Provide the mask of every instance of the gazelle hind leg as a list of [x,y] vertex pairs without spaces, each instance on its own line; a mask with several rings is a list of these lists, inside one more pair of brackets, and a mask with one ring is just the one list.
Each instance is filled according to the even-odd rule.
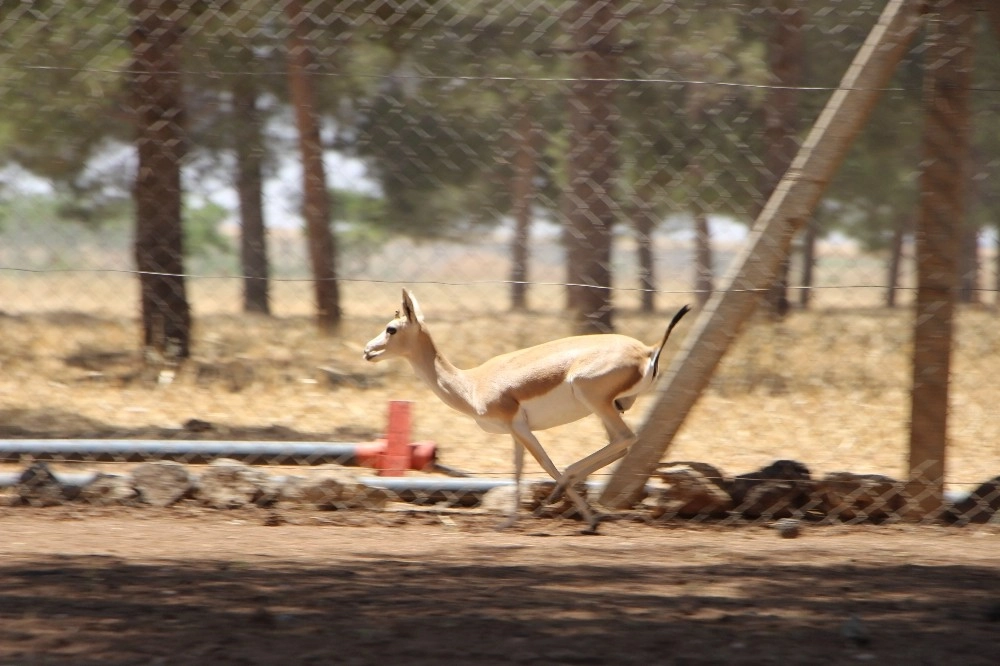
[[607,466],[624,456],[628,449],[636,441],[636,436],[620,415],[613,402],[607,404],[595,401],[591,403],[584,394],[578,397],[603,421],[609,440],[607,445],[568,466],[558,480],[546,503],[557,501],[562,492],[566,491],[579,481],[585,479],[595,471]]
[[[512,423],[512,435],[518,443],[526,449],[552,478],[558,482],[562,475],[547,454],[524,420],[519,418]],[[591,508],[575,489],[571,487],[564,489],[567,495],[580,512],[588,527],[584,532],[591,533],[596,533],[598,520]]]
[[580,481],[586,478],[594,472],[609,465],[623,457],[636,438],[631,437],[608,445],[567,467],[549,497],[545,500],[547,504],[558,500],[561,493]]

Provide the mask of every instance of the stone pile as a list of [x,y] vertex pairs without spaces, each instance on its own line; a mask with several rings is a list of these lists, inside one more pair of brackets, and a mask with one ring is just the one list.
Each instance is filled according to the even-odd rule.
[[[906,483],[883,475],[833,472],[815,480],[804,463],[790,460],[779,460],[756,471],[730,477],[710,464],[699,462],[662,463],[641,509],[654,518],[697,520],[732,519],[773,522],[785,536],[798,535],[797,526],[786,521],[806,520],[853,523],[937,519],[957,524],[1000,522],[1000,476],[985,482],[967,496],[949,501],[934,515],[928,515]],[[422,504],[446,503],[452,506],[475,506],[487,512],[508,513],[514,501],[513,486],[499,486],[487,492],[452,494],[415,489],[392,492],[364,484],[358,469],[330,465],[311,469],[308,475],[278,475],[232,459],[218,459],[194,472],[191,466],[166,461],[139,463],[126,474],[97,474],[88,476],[85,482],[72,483],[53,473],[45,463],[34,462],[22,471],[15,484],[0,488],[0,506],[52,506],[72,502],[100,505],[147,505],[165,508],[182,501],[193,501],[210,508],[229,509],[250,506],[298,505],[328,510],[352,508],[383,508],[389,499]],[[525,483],[520,501],[524,507],[541,515],[572,515],[572,507],[563,501],[550,506],[541,506],[553,489],[553,482]],[[578,491],[585,494],[587,486],[579,485]]]
[[985,482],[968,496],[955,501],[947,501],[937,516],[929,516],[912,492],[922,492],[908,487],[907,483],[883,475],[834,472],[815,480],[806,466],[798,461],[779,460],[755,472],[730,477],[714,466],[698,462],[663,462],[658,471],[659,486],[654,488],[645,503],[652,509],[654,517],[676,517],[688,519],[717,519],[731,517],[755,520],[810,519],[854,523],[866,522],[879,523],[892,520],[937,518],[956,524],[992,522],[1000,509],[1000,476]]
[[98,505],[146,505],[166,507],[183,500],[193,500],[205,506],[222,509],[229,509],[252,505],[266,507],[281,503],[301,504],[323,509],[336,509],[361,507],[378,508],[385,505],[387,492],[362,484],[358,479],[360,474],[353,469],[333,467],[318,469],[305,476],[278,476],[238,461],[227,459],[217,459],[206,466],[200,474],[193,473],[187,465],[166,461],[141,463],[123,475],[98,474],[79,486],[60,479],[42,462],[34,462],[22,472],[16,484],[0,491],[0,503],[7,505],[54,506],[75,500]]

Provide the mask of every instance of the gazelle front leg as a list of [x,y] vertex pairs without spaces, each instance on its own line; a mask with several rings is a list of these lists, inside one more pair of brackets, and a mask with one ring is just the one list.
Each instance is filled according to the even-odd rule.
[[512,437],[514,452],[514,483],[515,481],[513,504],[508,518],[499,524],[496,529],[501,530],[508,528],[514,525],[518,520],[521,503],[521,495],[522,477],[525,447],[519,443],[516,437]]
[[[517,443],[529,452],[552,478],[558,482],[563,475],[554,464],[528,426],[523,416],[518,416],[511,424],[511,433]],[[591,508],[573,487],[566,487],[565,492],[580,512],[588,527],[583,532],[590,533],[596,533],[598,520]]]

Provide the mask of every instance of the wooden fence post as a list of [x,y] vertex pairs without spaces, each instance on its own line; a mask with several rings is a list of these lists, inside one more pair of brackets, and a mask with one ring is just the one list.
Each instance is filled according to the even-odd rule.
[[970,0],[934,0],[929,4],[927,48],[925,52],[924,119],[920,183],[920,205],[915,232],[918,281],[914,330],[909,455],[910,496],[914,499],[914,512],[918,518],[935,513],[943,500],[949,400],[949,382],[954,308],[959,281],[958,274],[961,238],[963,233],[963,182],[970,130],[969,86],[971,77],[973,32],[976,16]]

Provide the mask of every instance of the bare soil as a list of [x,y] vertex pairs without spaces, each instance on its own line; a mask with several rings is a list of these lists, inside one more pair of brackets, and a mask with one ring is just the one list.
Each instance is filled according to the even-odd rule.
[[990,526],[976,530],[927,527],[806,527],[799,539],[784,539],[769,528],[607,523],[598,536],[582,536],[571,520],[531,520],[499,533],[492,519],[451,514],[240,510],[225,513],[181,506],[170,510],[77,508],[4,509],[0,515],[0,664],[535,664],[995,664],[1000,653],[1000,535]]

